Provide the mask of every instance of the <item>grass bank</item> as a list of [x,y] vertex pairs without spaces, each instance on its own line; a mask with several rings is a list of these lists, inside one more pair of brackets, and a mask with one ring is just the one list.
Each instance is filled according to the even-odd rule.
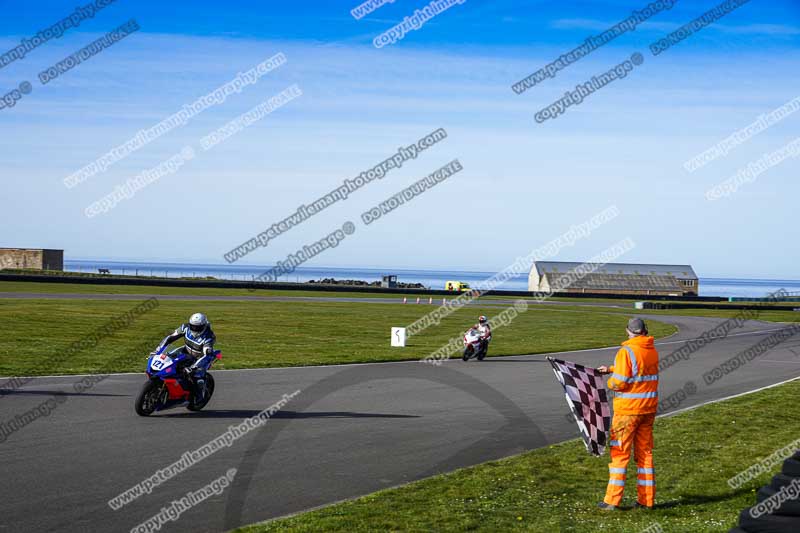
[[[96,372],[113,355],[120,363],[117,372],[143,370],[145,353],[141,353],[141,343],[150,339],[153,349],[162,338],[194,312],[202,311],[208,314],[218,338],[218,346],[223,352],[222,367],[227,368],[249,368],[408,360],[419,359],[433,352],[454,336],[459,336],[481,313],[493,318],[502,308],[477,305],[456,311],[440,323],[409,339],[407,348],[392,348],[389,344],[390,327],[406,326],[431,310],[434,306],[355,303],[255,301],[161,301],[159,306],[90,348],[79,352],[60,363],[52,361],[72,343],[88,337],[110,319],[134,307],[137,301],[33,299],[0,299],[0,322],[3,326],[3,339],[0,343],[0,375],[35,375]],[[628,315],[581,308],[573,310],[551,309],[540,306],[522,313],[507,327],[496,329],[490,355],[508,355],[581,349],[614,345],[622,341]],[[652,321],[650,331],[659,338],[674,333],[676,327]]]
[[[655,425],[655,460],[657,476],[656,508],[652,511],[626,510],[610,513],[599,512],[595,506],[603,497],[606,485],[608,457],[594,458],[587,454],[581,441],[575,440],[536,450],[510,458],[463,469],[286,519],[252,526],[238,530],[245,533],[340,531],[512,531],[638,532],[657,523],[667,532],[725,532],[736,525],[741,510],[755,503],[755,490],[767,483],[775,472],[766,473],[734,491],[727,484],[727,479],[798,438],[800,411],[791,408],[800,393],[800,379],[790,383],[667,418],[659,418]],[[636,467],[629,468],[625,505],[630,506],[635,501]]]
[[0,292],[76,294],[130,294],[153,295],[218,296],[239,296],[243,297],[264,296],[295,297],[345,297],[384,298],[389,297],[402,298],[402,295],[397,295],[365,291],[361,292],[341,292],[306,290],[290,290],[268,289],[251,291],[247,289],[224,288],[176,287],[137,285],[90,284],[72,283],[0,281]]

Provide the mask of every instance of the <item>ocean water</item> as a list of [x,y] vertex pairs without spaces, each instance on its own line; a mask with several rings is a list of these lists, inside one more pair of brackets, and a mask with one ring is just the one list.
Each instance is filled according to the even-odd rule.
[[[249,281],[265,272],[268,266],[150,262],[65,260],[65,270],[77,272],[97,272],[99,268],[106,268],[115,274],[164,277],[168,278],[191,277],[211,277],[228,280]],[[396,269],[317,267],[298,267],[295,272],[279,279],[288,282],[305,282],[326,278],[363,280],[369,282],[380,280],[383,274],[397,274],[398,282],[420,283],[429,288],[443,289],[447,280],[467,281],[473,285],[494,275],[494,272]],[[700,278],[700,296],[762,297],[781,288],[800,295],[800,280]],[[511,279],[499,286],[497,290],[527,290],[527,273]]]

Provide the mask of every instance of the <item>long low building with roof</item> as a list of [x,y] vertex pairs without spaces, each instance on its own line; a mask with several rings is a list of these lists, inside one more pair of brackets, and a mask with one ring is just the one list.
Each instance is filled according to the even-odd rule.
[[612,263],[600,264],[552,261],[535,261],[530,271],[528,285],[529,290],[535,292],[617,294],[644,295],[695,296],[699,294],[699,280],[691,265],[636,264]]

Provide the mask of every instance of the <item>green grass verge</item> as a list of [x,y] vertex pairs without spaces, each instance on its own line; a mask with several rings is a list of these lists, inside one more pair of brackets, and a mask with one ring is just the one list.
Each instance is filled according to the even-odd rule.
[[[455,312],[440,323],[409,339],[407,348],[389,347],[390,327],[408,325],[435,307],[427,305],[393,305],[389,304],[250,301],[161,301],[159,307],[139,317],[130,325],[101,340],[97,346],[79,352],[62,362],[52,362],[72,343],[87,337],[107,321],[134,307],[137,301],[32,299],[0,299],[0,322],[3,326],[4,339],[0,346],[0,375],[41,375],[97,372],[110,359],[120,361],[118,371],[142,371],[146,354],[141,352],[141,342],[149,340],[154,348],[163,337],[194,312],[202,311],[208,314],[218,338],[218,346],[223,352],[222,368],[248,368],[408,360],[423,358],[445,344],[452,336],[458,336],[482,314],[492,317],[503,310],[498,307],[473,306]],[[627,315],[584,308],[568,310],[537,307],[520,314],[509,326],[496,329],[490,355],[541,353],[616,345],[623,340]],[[649,330],[659,338],[676,332],[675,326],[653,321]]]
[[[280,296],[284,297],[301,296],[328,297],[403,298],[402,294],[382,293],[366,290],[349,292],[313,290],[274,289],[251,291],[247,289],[223,288],[168,287],[153,285],[123,285],[80,283],[34,282],[0,281],[0,292],[107,294],[207,295],[212,296]],[[585,299],[554,297],[550,300],[575,303],[587,302],[592,303],[606,303],[614,305],[623,304],[632,308],[636,299],[625,300],[603,299]],[[499,296],[482,296],[486,300],[504,300],[521,298],[531,301],[533,297]],[[459,293],[445,296],[449,299],[456,297]],[[434,300],[441,300],[444,296],[435,296]]]
[[380,298],[393,297],[401,299],[403,295],[395,294],[368,292],[343,292],[304,290],[280,290],[276,289],[249,291],[248,289],[222,288],[172,287],[137,285],[117,285],[45,282],[24,282],[0,281],[0,292],[47,293],[76,294],[122,294],[167,295],[215,296],[251,296],[309,297],[347,297]]
[[[23,282],[0,281],[0,292],[88,294],[132,294],[155,295],[222,296],[318,297],[323,298],[347,297],[352,298],[395,298],[399,301],[404,294],[380,293],[368,291],[341,292],[335,291],[277,289],[251,291],[244,289],[144,286],[69,283]],[[642,299],[565,298],[561,297],[551,297],[549,301],[558,302],[573,310],[586,309],[579,304],[608,304],[607,311],[633,313],[633,303]],[[730,317],[738,314],[736,310],[690,309],[681,310],[644,310],[639,313],[668,314],[691,316]],[[788,307],[786,311],[764,311],[762,319],[769,321],[800,321],[800,312],[791,312],[792,308],[800,308],[800,302],[780,302],[776,304]],[[500,296],[482,296],[479,301],[490,303],[499,299],[503,301],[521,299],[533,302],[534,298],[530,297]],[[740,303],[721,302],[714,305],[736,305]],[[444,296],[433,296],[434,302],[440,302]],[[455,293],[445,297],[449,300],[457,296]],[[411,300],[415,299],[417,295],[407,295]],[[427,297],[421,296],[422,301],[426,301]]]
[[[247,533],[341,531],[433,531],[638,532],[657,523],[667,532],[725,532],[736,524],[741,510],[755,503],[755,490],[769,481],[774,472],[765,474],[734,491],[726,484],[728,479],[757,461],[799,438],[800,411],[791,408],[800,393],[800,380],[769,389],[656,421],[654,451],[657,476],[656,508],[652,511],[626,510],[610,513],[599,512],[595,505],[603,498],[607,480],[607,457],[595,458],[588,455],[581,441],[575,440],[532,451],[525,454],[456,471],[286,519],[256,525],[238,530]],[[625,503],[630,506],[635,500],[636,472],[635,463],[629,470]]]

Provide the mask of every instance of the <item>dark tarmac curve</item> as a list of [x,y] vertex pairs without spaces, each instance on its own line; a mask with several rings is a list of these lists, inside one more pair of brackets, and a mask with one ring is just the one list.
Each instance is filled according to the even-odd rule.
[[[49,417],[36,420],[0,443],[0,460],[4,482],[0,487],[0,531],[127,531],[159,512],[169,502],[210,483],[231,468],[239,469],[232,486],[161,527],[160,531],[220,531],[365,494],[449,470],[507,456],[577,436],[577,429],[564,416],[568,413],[563,393],[543,355],[491,358],[481,362],[452,360],[439,367],[415,362],[249,370],[215,371],[216,393],[204,412],[194,414],[180,408],[145,418],[135,415],[132,404],[144,379],[143,374],[112,375],[81,395],[72,390],[78,376],[37,378],[0,398],[0,421],[4,422],[62,391],[68,398]],[[661,373],[660,392],[662,399],[693,381],[697,391],[678,407],[682,408],[800,377],[800,334],[711,385],[704,385],[701,374],[787,325],[751,321]],[[259,412],[294,390],[302,391],[267,423],[115,512],[107,501],[226,431],[227,427]],[[652,318],[678,325],[680,332],[657,343],[662,357],[723,321],[717,318],[660,316]],[[611,363],[614,347],[557,354],[560,358],[594,366]]]

